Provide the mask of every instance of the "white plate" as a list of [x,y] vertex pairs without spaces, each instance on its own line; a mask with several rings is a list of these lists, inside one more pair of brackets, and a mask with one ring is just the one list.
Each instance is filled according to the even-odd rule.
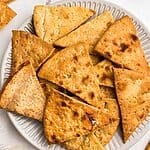
[[[93,9],[97,12],[96,15],[105,11],[105,10],[109,10],[111,11],[113,16],[117,19],[127,14],[128,15],[132,18],[136,27],[138,35],[141,41],[142,45],[144,49],[144,52],[149,63],[150,63],[150,35],[144,25],[134,16],[125,10],[116,5],[109,2],[104,1],[92,0],[65,0],[58,2],[57,2],[50,5],[55,5],[76,6],[80,6],[89,8]],[[21,134],[27,140],[33,145],[37,148],[41,150],[45,150],[49,149],[54,150],[60,150],[64,149],[62,148],[58,145],[48,145],[44,137],[43,132],[42,125],[38,122],[34,120],[12,113],[8,113],[9,116],[12,122],[16,128]],[[143,135],[150,130],[150,118],[147,118],[133,134],[126,143],[127,144],[123,144],[120,128],[118,130],[111,141],[106,145],[106,149],[109,150],[127,150],[137,142],[138,142]],[[10,73],[11,61],[11,41],[10,43],[7,50],[6,51],[3,59],[0,80],[1,78],[1,88]],[[30,32],[33,32],[31,20],[31,16],[22,26],[20,29]]]

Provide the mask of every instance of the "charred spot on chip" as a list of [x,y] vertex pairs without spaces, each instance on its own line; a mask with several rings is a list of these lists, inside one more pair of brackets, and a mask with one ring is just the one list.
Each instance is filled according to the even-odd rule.
[[67,106],[65,102],[61,102],[61,106],[64,107],[66,107]]
[[111,123],[117,120],[114,118],[109,118],[109,122]]
[[53,140],[53,141],[57,142],[56,135],[52,135],[51,137]]
[[106,57],[107,57],[111,58],[113,56],[109,53],[111,52],[105,52]]
[[50,121],[50,125],[54,124],[52,123],[54,122]]
[[79,116],[78,112],[74,111],[73,113],[74,117],[78,117]]
[[145,118],[144,117],[144,113],[141,114],[137,116],[140,118],[141,119]]
[[59,81],[59,84],[62,85],[63,83],[63,81]]
[[87,64],[86,62],[86,67],[89,67],[91,65],[89,61]]
[[105,42],[109,41],[105,38],[104,41]]
[[77,133],[76,136],[79,137],[80,137],[80,134]]
[[77,72],[77,70],[74,66],[73,68],[73,72]]
[[119,86],[118,84],[118,89],[121,91],[125,89],[127,85],[127,82],[122,82]]
[[138,37],[136,35],[132,34],[131,33],[131,37],[133,41],[137,41],[138,39]]
[[70,18],[69,17],[69,15],[65,14],[62,16],[66,19]]
[[76,55],[72,58],[77,61],[78,61],[78,57]]
[[117,42],[115,41],[113,41],[113,45],[118,46]]
[[107,27],[108,27],[113,23],[109,22],[107,23]]
[[121,43],[120,46],[122,52],[123,52],[127,49],[128,49],[129,46],[127,44]]
[[56,78],[60,77],[59,76],[59,74],[56,74]]
[[95,96],[94,92],[89,92],[88,94],[91,99],[93,99]]
[[97,74],[97,78],[99,78],[99,74]]
[[108,109],[108,103],[106,101],[104,104],[104,108],[107,109]]
[[140,63],[137,63],[138,66],[140,66]]
[[81,119],[84,120],[86,119],[86,116],[84,114]]
[[110,66],[106,66],[105,69],[106,71],[110,70]]
[[87,80],[88,82],[89,77],[88,74],[87,76],[82,78],[82,83],[86,84]]
[[106,80],[108,78],[106,74],[104,73],[103,72],[102,79],[102,80]]
[[80,90],[76,90],[75,93],[82,93],[82,91]]
[[113,44],[117,46],[118,46],[118,45],[115,41]]

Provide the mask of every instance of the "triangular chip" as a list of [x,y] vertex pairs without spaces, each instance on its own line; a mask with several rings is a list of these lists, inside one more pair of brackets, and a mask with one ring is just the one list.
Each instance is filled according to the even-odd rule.
[[113,65],[110,61],[106,60],[104,60],[102,61],[96,65],[94,67],[97,77],[99,81],[99,85],[105,85],[103,86],[113,87],[113,82],[114,78],[113,71]]
[[[103,125],[100,126],[94,131],[88,135],[79,137],[75,139],[73,139],[64,143],[64,145],[67,149],[72,150],[85,150],[81,147],[84,145],[85,146],[89,146],[87,145],[89,144],[84,142],[88,140],[90,143],[90,141],[94,142],[95,140],[100,142],[94,146],[101,146],[99,145],[105,146],[110,141],[117,129],[119,124],[119,111],[117,103],[115,99],[106,99],[102,101],[100,101],[99,106],[100,106],[99,109],[104,113],[101,113],[101,118],[104,114],[108,114],[108,116],[107,116],[110,120],[110,122],[106,122],[106,123],[103,127]],[[98,149],[93,149],[96,150],[100,150]],[[91,150],[90,148],[89,150]]]
[[36,74],[33,68],[30,63],[26,62],[28,63],[22,64],[21,69],[16,72],[13,76],[9,78],[6,84],[5,84],[1,93],[0,101],[1,107],[8,110],[28,117],[42,121],[43,116],[43,112],[45,104],[46,101],[45,96],[38,80],[36,76]]
[[139,40],[136,34],[136,30],[134,25],[131,19],[127,16],[126,16],[118,20],[113,24],[110,27],[103,35],[103,36],[98,43],[95,48],[95,50],[108,59],[119,65],[128,69],[129,69],[140,72],[147,72],[148,70],[148,65],[144,56],[144,53]]
[[94,11],[87,8],[79,7],[75,7],[55,6],[36,6],[34,9],[33,22],[34,20],[34,26],[36,33],[40,38],[49,43],[53,43],[54,41],[70,32],[75,29],[83,23],[92,16],[93,16],[95,12]]
[[69,34],[54,42],[55,45],[62,47],[67,47],[78,43],[79,42],[85,42],[85,43],[90,45],[93,48],[104,32],[113,22],[114,20],[110,12],[107,11],[105,12],[99,16],[90,21],[85,24],[84,24],[75,30],[73,31]]
[[67,48],[66,48],[57,53],[51,58],[44,63],[40,70],[38,74],[40,78],[46,79],[66,89],[74,94],[78,96],[85,101],[90,104],[95,105],[99,99],[99,90],[98,81],[95,74],[94,73],[93,66],[88,52],[89,48],[89,46],[85,44],[81,43],[78,44]]
[[1,29],[9,23],[16,15],[16,14],[12,9],[7,6],[8,5],[2,2],[0,2],[0,29]]
[[89,134],[92,130],[94,130],[96,123],[97,123],[93,117],[93,115],[97,116],[98,110],[98,109],[92,106],[91,106],[79,101],[65,95],[56,90],[52,89],[49,95],[49,97],[46,106],[44,116],[44,132],[47,139],[49,143],[61,143],[68,140],[81,136]]
[[12,46],[12,58],[13,56],[12,63],[12,72],[13,72],[17,71],[18,67],[23,63],[30,60],[32,64],[36,71],[40,65],[45,61],[45,59],[53,53],[54,48],[50,45],[34,35],[30,33],[23,31],[13,31]]
[[140,124],[144,121],[146,117],[150,112],[150,77],[140,74],[136,72],[124,69],[114,69],[115,77],[115,82],[116,92],[118,100],[120,107],[122,119],[123,134],[124,138],[124,142],[126,142],[130,136]]

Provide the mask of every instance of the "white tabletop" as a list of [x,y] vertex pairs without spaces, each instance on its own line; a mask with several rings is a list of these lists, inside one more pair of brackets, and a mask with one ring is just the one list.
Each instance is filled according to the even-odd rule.
[[[46,0],[17,0],[10,4],[10,5],[17,13],[18,15],[11,21],[7,27],[0,31],[0,63],[2,60],[2,58],[5,51],[11,38],[11,31],[12,29],[16,29],[30,16],[31,16],[33,10],[33,6],[37,4],[45,4]],[[8,117],[6,112],[2,110],[0,110],[0,150],[37,150],[33,146],[24,139],[16,130],[13,126]],[[148,0],[107,0],[119,5],[123,7],[139,18],[146,26],[149,30],[150,32],[150,15],[149,11],[150,5],[150,1]],[[133,146],[130,150],[144,150],[145,146],[150,140],[150,130],[137,144]],[[55,1],[57,0],[52,0]]]

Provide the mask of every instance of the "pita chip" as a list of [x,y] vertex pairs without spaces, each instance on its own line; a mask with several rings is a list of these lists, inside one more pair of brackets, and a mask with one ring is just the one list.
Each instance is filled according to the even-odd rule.
[[82,24],[88,19],[96,13],[94,11],[87,8],[79,7],[75,7],[55,6],[45,6],[39,5],[34,8],[34,12],[33,17],[34,27],[37,35],[42,39],[47,42],[51,44],[56,40],[61,37],[67,34]]
[[55,45],[62,47],[67,47],[75,44],[79,42],[83,42],[88,44],[93,48],[97,42],[106,30],[114,21],[114,20],[110,12],[108,11],[105,12],[99,16],[98,16],[92,20],[81,26],[75,30],[73,31],[69,34],[61,38],[54,42]]
[[97,123],[93,117],[97,115],[98,111],[99,110],[95,107],[88,105],[73,98],[63,94],[56,90],[52,89],[51,89],[44,113],[44,132],[46,137],[48,141],[48,143],[61,143],[72,139],[81,136],[89,134],[95,127]]
[[122,123],[124,142],[126,142],[131,135],[132,135],[135,130],[146,118],[150,112],[150,77],[143,74],[138,73],[130,70],[122,69],[114,69],[115,81],[116,92],[120,108],[121,112],[122,119]]
[[102,55],[113,62],[125,68],[139,72],[143,72],[147,73],[148,71],[148,65],[144,56],[144,53],[139,40],[136,34],[136,30],[134,25],[132,21],[128,16],[125,16],[113,23],[110,27],[103,35],[101,39],[99,41],[95,48],[95,51],[99,52]]
[[7,82],[4,86],[1,93],[0,99],[0,103],[2,108],[12,112],[14,112],[22,115],[28,117],[42,121],[44,108],[45,104],[46,101],[45,96],[38,80],[36,76],[36,74],[32,66],[29,62],[25,62],[27,63],[22,64],[21,68],[11,77],[9,78]]
[[89,46],[83,43],[80,43],[64,49],[57,53],[51,58],[45,62],[39,71],[38,75],[39,77],[50,81],[66,89],[82,99],[83,100],[92,105],[96,105],[97,102],[99,98],[99,88],[98,81],[95,74],[94,73],[93,66],[88,52],[89,48]]
[[45,60],[46,58],[51,56],[54,50],[54,48],[50,45],[44,41],[32,34],[24,31],[13,31],[12,44],[12,72],[16,72],[21,64],[27,61],[30,61],[35,69],[36,71]]
[[0,1],[0,29],[1,29],[7,25],[16,15],[16,14],[11,8],[7,6],[8,5]]
[[[106,119],[105,122],[106,123],[102,125],[97,127],[93,132],[85,136],[78,137],[74,139],[68,141],[64,143],[64,145],[67,149],[72,150],[84,150],[83,147],[85,147],[92,146],[85,141],[91,141],[93,144],[93,148],[94,147],[96,148],[93,150],[100,150],[97,148],[101,148],[99,147],[100,145],[104,146],[109,142],[115,133],[118,127],[119,123],[119,112],[118,105],[115,99],[105,99],[102,101],[98,101],[100,102],[99,105],[100,106],[99,108],[102,113],[101,114],[99,117],[101,118],[101,120],[105,113],[106,114],[108,115],[107,117],[109,118],[109,122],[108,123]],[[96,145],[96,141],[98,142]]]

